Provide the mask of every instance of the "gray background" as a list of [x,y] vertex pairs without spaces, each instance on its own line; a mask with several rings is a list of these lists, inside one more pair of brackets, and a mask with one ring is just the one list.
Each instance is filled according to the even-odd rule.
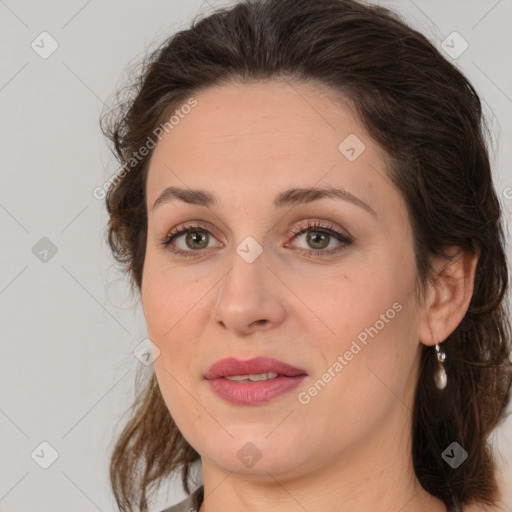
[[[0,209],[2,240],[0,288],[2,343],[0,374],[0,511],[102,511],[115,510],[108,482],[108,458],[115,434],[122,428],[122,415],[132,401],[135,371],[140,363],[132,351],[147,337],[141,308],[130,298],[127,284],[115,268],[103,238],[107,217],[103,202],[92,195],[95,187],[101,186],[117,168],[99,129],[98,118],[103,105],[126,77],[125,69],[173,32],[186,27],[194,15],[224,4],[197,0],[151,1],[56,1],[0,0],[0,91],[2,158]],[[512,205],[511,136],[512,103],[511,48],[512,0],[435,1],[419,0],[379,2],[402,13],[410,24],[428,36],[438,46],[456,30],[470,46],[453,61],[464,71],[481,95],[493,134],[495,180],[508,219]],[[503,456],[504,502],[512,508],[512,418],[493,437],[496,448]],[[152,510],[158,510],[185,497],[175,480],[158,495]],[[46,30],[59,46],[47,59],[39,55],[52,48],[49,36],[39,36]],[[40,443],[47,441],[59,456],[46,470],[39,465],[50,462],[51,448]],[[463,48],[455,41],[454,50]]]

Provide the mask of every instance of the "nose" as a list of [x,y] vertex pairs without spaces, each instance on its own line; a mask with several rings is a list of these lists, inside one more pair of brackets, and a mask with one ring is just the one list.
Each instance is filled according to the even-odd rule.
[[276,327],[283,322],[286,314],[286,309],[284,304],[285,288],[276,276],[275,271],[269,268],[264,250],[255,260],[249,263],[242,258],[238,253],[234,252],[232,267],[220,282],[215,303],[212,314],[216,323],[224,329],[231,331],[240,336],[247,335],[258,331],[271,329]]

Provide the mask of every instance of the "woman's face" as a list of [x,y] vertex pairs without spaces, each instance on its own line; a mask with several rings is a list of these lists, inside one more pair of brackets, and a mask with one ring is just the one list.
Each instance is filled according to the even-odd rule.
[[[154,363],[157,380],[168,408],[181,433],[202,457],[202,464],[226,472],[288,476],[315,474],[346,464],[389,464],[407,444],[396,432],[408,432],[420,346],[417,333],[421,315],[416,307],[415,270],[412,235],[404,201],[387,177],[384,152],[369,138],[348,102],[335,101],[326,89],[302,83],[267,82],[208,89],[194,96],[197,105],[182,110],[177,124],[159,140],[152,156],[147,182],[148,235],[142,286],[142,301],[149,337],[161,352]],[[214,363],[229,356],[245,361],[259,356],[274,358],[304,371],[302,378],[277,377],[292,389],[260,402],[273,384],[218,380],[219,387],[232,389],[232,400],[218,394],[206,374]],[[346,194],[312,195],[313,189],[342,189]],[[214,199],[210,204],[193,201],[199,189]],[[167,235],[183,228],[192,228],[164,245]],[[245,393],[242,386],[258,386],[264,395]],[[184,200],[170,193],[160,196],[170,186],[181,190]],[[285,192],[297,188],[306,193]]]

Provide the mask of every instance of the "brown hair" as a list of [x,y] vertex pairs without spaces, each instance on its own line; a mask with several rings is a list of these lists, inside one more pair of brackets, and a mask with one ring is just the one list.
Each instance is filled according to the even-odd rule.
[[[505,307],[508,275],[500,205],[495,191],[485,139],[486,127],[478,95],[467,79],[422,35],[405,24],[398,15],[385,9],[353,0],[244,0],[194,21],[189,29],[180,31],[147,56],[128,96],[117,102],[116,108],[102,116],[102,129],[124,171],[106,193],[106,206],[109,214],[108,239],[113,255],[128,274],[132,288],[140,292],[147,233],[145,184],[151,150],[145,158],[133,158],[161,123],[192,95],[213,85],[283,78],[323,84],[352,100],[366,129],[390,157],[389,175],[406,201],[413,232],[418,277],[421,288],[432,278],[431,256],[440,255],[449,244],[480,252],[471,302],[463,320],[444,343],[448,386],[440,392],[432,383],[437,360],[432,347],[423,346],[413,414],[412,454],[416,475],[425,489],[448,505],[478,502],[492,506],[497,504],[496,462],[487,437],[505,416],[511,385],[511,330]],[[190,467],[200,457],[180,433],[165,404],[153,373],[132,406],[132,414],[113,450],[110,468],[111,485],[121,511],[132,511],[135,505],[146,512],[148,488],[181,469],[183,489],[187,492]],[[455,440],[470,454],[456,470],[448,466],[440,454]]]

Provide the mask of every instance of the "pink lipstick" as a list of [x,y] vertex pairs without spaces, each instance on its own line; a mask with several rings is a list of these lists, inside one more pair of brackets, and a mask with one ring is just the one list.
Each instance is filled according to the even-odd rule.
[[232,357],[218,361],[210,367],[205,376],[215,393],[222,399],[238,405],[255,405],[267,402],[278,396],[290,391],[299,385],[304,379],[308,375],[306,371],[279,360],[271,358],[259,357],[244,361]]

